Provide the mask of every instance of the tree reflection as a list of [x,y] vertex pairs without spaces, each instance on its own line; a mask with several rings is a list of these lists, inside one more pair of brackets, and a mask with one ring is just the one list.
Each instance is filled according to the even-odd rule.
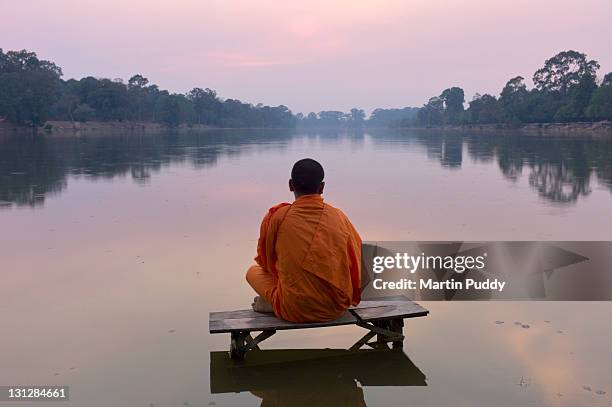
[[[129,176],[140,185],[146,184],[162,168],[175,163],[188,163],[199,170],[215,167],[220,157],[239,156],[248,152],[272,149],[284,151],[295,134],[294,130],[269,130],[214,131],[202,134],[181,135],[171,134],[156,136],[119,136],[60,138],[20,135],[0,140],[0,207],[15,205],[36,207],[43,204],[46,197],[64,191],[69,176],[93,179]],[[350,148],[363,148],[366,137],[371,137],[375,145],[384,145],[385,149],[422,147],[428,158],[437,161],[445,168],[458,169],[463,165],[464,153],[472,160],[486,163],[495,160],[505,179],[516,182],[525,174],[532,189],[545,200],[561,204],[572,204],[591,193],[593,179],[612,192],[612,139],[565,137],[547,137],[492,133],[465,134],[430,131],[372,131],[368,134],[356,130],[348,134],[333,130],[299,135],[307,140],[320,140],[324,147],[337,149],[340,143],[348,140]]]
[[556,165],[549,163],[537,163],[532,167],[529,176],[529,184],[538,191],[541,197],[557,203],[568,203],[575,202],[579,197],[587,195],[591,193],[590,182],[590,177],[578,177],[562,164]]
[[46,197],[61,192],[66,188],[68,176],[83,177],[90,179],[110,179],[129,175],[139,185],[147,184],[154,173],[171,164],[188,162],[196,168],[214,167],[220,155],[239,155],[253,149],[282,149],[292,137],[292,131],[271,130],[261,131],[231,131],[209,132],[202,135],[183,135],[169,134],[161,136],[111,136],[60,138],[48,138],[34,135],[30,136],[17,135],[0,140],[0,208],[14,205],[35,207],[43,204]]
[[[515,182],[527,171],[529,185],[544,199],[559,204],[571,204],[592,193],[591,180],[594,173],[597,181],[612,192],[612,139],[583,137],[548,137],[513,134],[487,133],[470,134],[460,133],[447,134],[435,131],[408,131],[402,133],[404,147],[411,145],[405,140],[412,140],[423,146],[428,157],[438,161],[445,168],[459,168],[462,164],[463,145],[465,144],[468,156],[476,162],[489,162],[495,159],[501,172],[506,179]],[[376,139],[382,142],[389,139],[396,140],[396,136],[382,135]]]

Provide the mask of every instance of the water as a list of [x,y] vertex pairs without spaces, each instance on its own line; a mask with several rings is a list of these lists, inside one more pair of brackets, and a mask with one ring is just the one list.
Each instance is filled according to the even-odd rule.
[[286,184],[291,163],[307,155],[319,159],[327,169],[325,199],[344,209],[366,240],[612,240],[612,139],[547,138],[489,134],[473,135],[380,131],[351,133],[280,131],[224,131],[185,136],[57,138],[10,137],[0,140],[0,325],[2,329],[0,385],[55,384],[71,387],[71,402],[44,405],[103,406],[244,406],[271,403],[295,405],[482,405],[609,406],[612,402],[611,304],[607,303],[512,302],[484,303],[424,303],[431,316],[406,322],[404,353],[347,355],[341,352],[364,334],[360,327],[343,327],[280,333],[265,342],[262,351],[237,373],[217,352],[228,349],[228,336],[207,334],[208,311],[248,307],[253,296],[242,275],[253,259],[260,219],[271,204],[292,199]]

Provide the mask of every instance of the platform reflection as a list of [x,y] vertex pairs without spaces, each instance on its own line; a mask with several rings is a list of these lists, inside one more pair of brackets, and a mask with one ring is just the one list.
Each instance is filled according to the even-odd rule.
[[273,405],[277,406],[288,405],[294,406],[331,405],[365,406],[363,386],[427,386],[426,376],[407,356],[402,350],[364,350],[352,351],[340,349],[284,349],[282,350],[254,350],[249,352],[244,362],[234,362],[229,357],[228,352],[210,352],[210,383],[211,393],[249,392],[263,400],[261,406]]

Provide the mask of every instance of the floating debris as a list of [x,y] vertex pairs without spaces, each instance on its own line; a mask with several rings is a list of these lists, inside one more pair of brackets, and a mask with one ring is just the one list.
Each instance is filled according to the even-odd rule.
[[606,391],[602,390],[597,390],[594,392],[598,395],[605,395],[606,393]]
[[500,320],[496,321],[495,320],[495,324],[499,324],[497,325],[501,324],[504,324],[504,321],[498,321]]
[[556,333],[561,334],[564,332],[561,330],[557,330]]
[[530,327],[531,326],[527,324],[524,324],[520,326],[525,329],[529,329]]
[[583,386],[583,389],[590,392],[591,391],[592,391],[591,387],[587,386]]
[[526,387],[530,385],[531,383],[531,378],[528,377],[526,378],[522,376],[521,377],[521,378],[518,384],[518,385],[522,387]]
[[518,322],[514,322],[515,325],[522,325],[522,323],[517,321]]
[[552,321],[548,320],[543,321],[546,323],[550,323]]
[[168,333],[174,333],[177,331],[175,329],[172,329],[168,330]]

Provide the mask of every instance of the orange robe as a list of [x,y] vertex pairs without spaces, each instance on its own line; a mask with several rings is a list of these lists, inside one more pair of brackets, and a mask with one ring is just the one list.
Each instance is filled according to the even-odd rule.
[[360,300],[361,254],[361,238],[347,217],[340,210],[325,203],[319,194],[301,196],[292,204],[284,203],[271,208],[262,221],[255,265],[251,267],[247,273],[247,280],[257,293],[272,305],[276,316],[285,320],[296,322],[327,321],[337,318],[351,305],[357,305]]

